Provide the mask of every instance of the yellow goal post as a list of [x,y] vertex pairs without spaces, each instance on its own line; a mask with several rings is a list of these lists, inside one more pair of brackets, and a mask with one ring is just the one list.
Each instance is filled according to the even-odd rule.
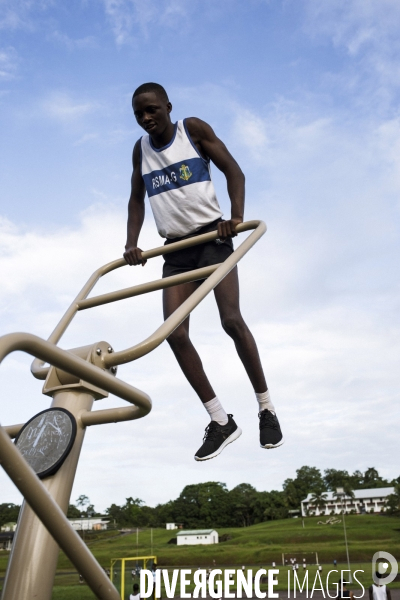
[[152,556],[121,557],[111,559],[110,578],[120,594],[122,600],[129,600],[129,596],[132,592],[133,583],[138,583],[140,586],[140,571],[143,569],[151,570],[154,565],[157,565],[157,557],[154,555]]

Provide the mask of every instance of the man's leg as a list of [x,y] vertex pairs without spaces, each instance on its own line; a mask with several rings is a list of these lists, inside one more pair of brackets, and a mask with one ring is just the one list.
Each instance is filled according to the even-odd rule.
[[233,339],[236,349],[256,393],[261,393],[267,391],[267,386],[256,343],[253,336],[241,315],[239,299],[239,286],[237,268],[235,267],[218,285],[214,291],[222,325],[226,333]]
[[[216,457],[226,446],[241,435],[241,430],[236,424],[231,415],[227,415],[215,393],[204,371],[201,360],[189,337],[189,316],[167,339],[184,374],[191,385],[198,395],[211,418],[211,422],[206,429],[203,443],[195,455],[195,460],[202,461]],[[163,301],[164,319],[168,318],[193,292],[199,286],[199,282],[193,282],[165,289],[163,293]]]
[[214,291],[222,325],[227,334],[233,339],[237,351],[255,391],[259,407],[260,425],[260,445],[265,448],[274,448],[279,446],[283,443],[283,439],[278,420],[275,414],[275,408],[271,401],[255,340],[241,315],[239,297],[239,284],[236,266],[218,285]]
[[[188,381],[198,395],[202,402],[205,403],[213,399],[216,395],[204,371],[201,360],[189,337],[189,316],[167,339],[168,342],[182,370]],[[167,319],[195,290],[199,285],[196,281],[184,284],[163,290],[163,305],[164,319]]]

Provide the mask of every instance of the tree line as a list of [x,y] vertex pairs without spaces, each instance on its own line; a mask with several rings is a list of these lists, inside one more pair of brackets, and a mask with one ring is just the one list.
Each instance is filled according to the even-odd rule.
[[[251,484],[243,483],[228,491],[226,484],[219,482],[211,482],[186,485],[177,499],[152,507],[148,506],[139,498],[128,497],[123,505],[112,504],[104,511],[112,524],[119,528],[144,527],[165,527],[166,522],[180,523],[186,528],[229,527],[244,527],[270,520],[288,518],[291,510],[299,510],[301,503],[309,493],[321,497],[326,491],[334,491],[339,487],[344,488],[345,492],[351,495],[351,490],[395,486],[395,493],[388,498],[388,513],[400,515],[400,477],[390,481],[381,477],[375,468],[369,468],[363,473],[357,470],[352,474],[344,470],[326,469],[323,473],[315,467],[303,466],[296,471],[296,477],[284,480],[282,491],[257,491]],[[82,495],[68,508],[68,517],[73,518],[100,516],[86,495]],[[0,504],[0,526],[7,522],[16,520],[20,506],[12,504]]]

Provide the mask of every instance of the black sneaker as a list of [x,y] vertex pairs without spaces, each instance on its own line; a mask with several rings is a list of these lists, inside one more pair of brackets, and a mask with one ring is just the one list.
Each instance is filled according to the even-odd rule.
[[284,442],[278,419],[274,413],[267,409],[265,409],[259,413],[260,425],[259,423],[260,435],[260,445],[262,448],[269,449],[275,448],[281,446]]
[[208,426],[207,426],[203,440],[203,444],[197,452],[194,457],[196,461],[202,461],[211,459],[219,455],[226,446],[240,437],[242,430],[238,427],[233,419],[233,415],[229,414],[228,417],[228,423],[223,426],[212,420]]

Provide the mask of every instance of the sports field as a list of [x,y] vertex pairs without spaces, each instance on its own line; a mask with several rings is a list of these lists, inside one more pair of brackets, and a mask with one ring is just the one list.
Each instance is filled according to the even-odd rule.
[[[269,565],[274,561],[281,565],[282,553],[318,552],[319,563],[332,564],[334,559],[341,563],[345,562],[345,550],[342,523],[331,525],[318,525],[319,517],[306,518],[304,529],[301,519],[288,519],[266,522],[246,528],[218,528],[219,537],[226,536],[231,539],[213,546],[176,546],[167,542],[175,536],[175,532],[162,529],[153,529],[153,547],[151,553],[150,540],[150,530],[139,531],[139,555],[156,554],[161,566],[210,566],[214,559],[218,565],[245,564]],[[400,554],[400,518],[372,515],[348,515],[346,519],[350,556],[351,560],[359,562],[369,562],[373,554],[378,550],[386,550],[398,558]],[[103,566],[109,566],[109,559],[113,557],[136,555],[136,534],[111,537],[109,532],[107,539],[99,539],[89,544],[96,557]],[[61,557],[59,565],[62,569],[68,568],[68,561]]]
[[[320,517],[308,517],[303,528],[301,519],[289,519],[267,522],[246,528],[218,529],[219,536],[228,539],[216,545],[204,546],[178,546],[167,542],[175,536],[175,532],[162,529],[153,529],[153,548],[150,547],[150,530],[140,530],[138,549],[136,545],[136,533],[124,535],[109,531],[98,535],[88,545],[103,567],[110,568],[110,558],[140,555],[155,554],[158,558],[158,565],[163,568],[184,567],[222,568],[233,566],[257,569],[271,567],[273,560],[280,569],[278,591],[287,589],[287,569],[282,567],[282,553],[293,555],[300,561],[303,552],[317,552],[319,561],[323,566],[323,578],[333,566],[333,560],[337,560],[339,570],[347,568],[342,523],[331,525],[319,525]],[[398,558],[400,554],[400,519],[375,515],[348,515],[346,521],[351,567],[363,570],[359,578],[365,586],[371,583],[371,557],[377,550],[385,550]],[[79,585],[77,574],[65,556],[61,553],[58,567],[53,598],[57,600],[84,600],[94,597],[85,585]],[[7,560],[7,553],[0,554],[0,577],[4,577]],[[315,575],[315,567],[310,566],[310,581]],[[400,582],[394,582],[391,587],[400,587]],[[299,577],[304,572],[300,568]]]

